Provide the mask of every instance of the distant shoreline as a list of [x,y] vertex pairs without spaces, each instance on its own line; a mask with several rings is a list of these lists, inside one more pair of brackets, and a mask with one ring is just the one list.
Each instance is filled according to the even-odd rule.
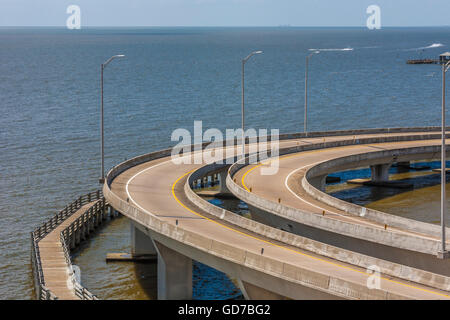
[[[366,26],[304,26],[282,25],[278,25],[276,26],[84,26],[79,30],[88,29],[177,29],[182,28],[189,29],[187,28],[198,29],[200,28],[205,29],[209,28],[212,29],[235,29],[239,28],[254,29],[273,28],[282,29],[364,29],[368,30]],[[0,26],[0,29],[67,29],[66,26]],[[444,25],[440,26],[385,26],[380,30],[387,29],[404,29],[445,28],[450,28],[450,25]]]

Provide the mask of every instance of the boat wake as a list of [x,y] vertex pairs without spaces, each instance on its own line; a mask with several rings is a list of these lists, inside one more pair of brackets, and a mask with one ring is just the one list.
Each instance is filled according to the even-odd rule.
[[329,48],[323,49],[309,49],[309,51],[353,51],[354,49],[355,48],[351,48],[347,47],[349,48],[337,48],[327,49]]
[[442,47],[445,45],[441,43],[432,43],[434,44],[424,47],[422,47],[409,49],[403,50],[406,51],[415,51],[431,49]]

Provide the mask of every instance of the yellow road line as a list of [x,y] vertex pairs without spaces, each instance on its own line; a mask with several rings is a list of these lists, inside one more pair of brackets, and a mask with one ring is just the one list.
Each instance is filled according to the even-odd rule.
[[[208,221],[216,224],[229,230],[261,242],[274,246],[278,248],[284,249],[318,261],[330,264],[338,267],[370,276],[371,274],[367,272],[359,270],[336,263],[316,257],[306,254],[290,248],[284,246],[278,245],[269,241],[250,235],[235,229],[227,226],[221,223],[211,219],[199,213],[192,210],[182,203],[178,198],[175,193],[175,188],[179,181],[197,169],[193,169],[180,177],[173,183],[172,188],[172,194],[174,198],[183,208],[196,215],[203,218]],[[387,278],[381,277],[381,279],[397,284],[411,288],[420,290],[425,292],[442,296],[446,297],[450,297],[450,295],[440,293],[406,284],[392,280]]]

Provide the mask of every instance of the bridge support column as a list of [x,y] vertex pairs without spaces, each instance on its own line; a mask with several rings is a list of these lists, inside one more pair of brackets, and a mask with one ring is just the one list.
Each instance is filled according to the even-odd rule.
[[393,163],[389,163],[387,164],[382,164],[370,166],[371,170],[371,178],[372,182],[385,182],[389,181],[389,170],[392,164]]
[[192,300],[192,259],[185,256],[153,240],[158,256],[158,263],[157,267],[158,279],[157,278],[158,286],[158,300]]
[[154,245],[152,239],[143,232],[138,229],[133,222],[130,223],[131,231],[131,255],[134,257],[145,255],[156,255],[157,253]]
[[232,195],[226,184],[226,180],[228,172],[228,170],[223,171],[219,172],[219,188],[220,194],[231,195]]

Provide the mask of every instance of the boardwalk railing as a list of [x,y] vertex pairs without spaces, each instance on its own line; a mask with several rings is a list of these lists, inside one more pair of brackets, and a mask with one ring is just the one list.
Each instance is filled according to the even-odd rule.
[[101,199],[103,195],[101,190],[97,190],[97,191],[89,193],[80,197],[71,203],[58,213],[54,215],[51,219],[45,222],[40,226],[34,230],[35,238],[39,241],[56,228],[60,224],[84,205],[93,201]]
[[31,232],[31,243],[32,241],[31,250],[32,250],[31,255],[33,274],[34,282],[34,286],[36,291],[37,299],[40,300],[57,300],[57,297],[46,287],[43,274],[41,261],[39,251],[39,247],[38,247],[34,232]]
[[71,280],[73,285],[75,295],[82,300],[99,300],[96,296],[91,293],[78,282],[75,275],[71,261],[69,250],[70,250],[67,245],[62,231],[60,234],[60,239],[64,254],[65,259],[67,264],[69,268],[69,272],[71,276]]
[[69,250],[75,248],[82,240],[86,239],[90,232],[94,230],[106,217],[106,209],[105,211],[106,203],[103,197],[100,199],[61,232],[62,237],[64,237],[65,242],[68,246]]
[[[101,190],[99,190],[79,197],[50,219],[34,230],[31,234],[31,259],[36,293],[38,300],[56,300],[58,299],[54,293],[46,287],[42,266],[38,243],[41,240],[56,228],[69,217],[86,204],[96,201],[91,207],[60,233],[60,239],[67,265],[70,271],[70,275],[72,280],[75,295],[81,299],[86,300],[96,300],[97,298],[85,288],[76,281],[70,257],[70,248],[74,248],[79,242],[82,239],[106,217],[105,212],[106,203]],[[69,241],[75,245],[69,248],[66,241],[78,238],[75,236],[79,234],[78,241]]]

